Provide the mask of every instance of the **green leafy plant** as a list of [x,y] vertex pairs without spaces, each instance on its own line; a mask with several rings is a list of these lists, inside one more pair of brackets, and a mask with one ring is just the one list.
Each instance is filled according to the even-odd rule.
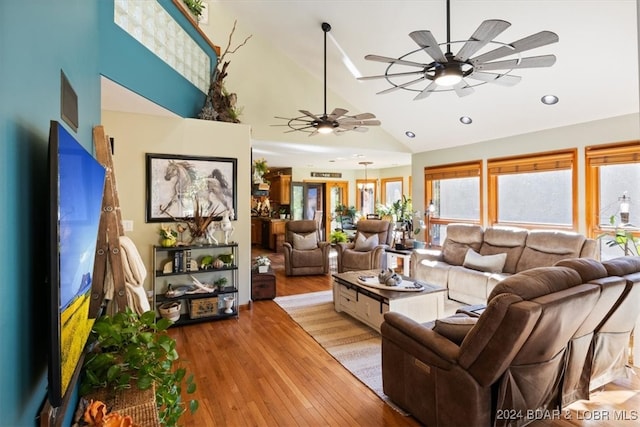
[[184,3],[189,10],[190,11],[198,18],[201,16],[205,6],[204,5],[204,0],[183,0]]
[[596,238],[605,240],[605,244],[609,247],[618,247],[623,251],[625,256],[632,255],[640,256],[640,238],[636,237],[629,229],[617,224],[616,217],[614,214],[609,219],[609,224],[615,228],[611,231],[602,233]]
[[[182,401],[181,394],[184,385],[187,393],[194,393],[196,389],[192,374],[186,378],[186,368],[173,366],[179,357],[176,348],[176,342],[165,331],[173,323],[165,318],[157,321],[155,311],[148,311],[139,316],[129,308],[112,316],[105,315],[95,320],[91,336],[94,347],[85,359],[80,394],[85,395],[95,388],[110,388],[114,390],[128,388],[135,384],[140,390],[146,390],[155,385],[155,395],[161,424],[168,426],[176,426],[179,418],[186,410],[186,403]],[[198,409],[198,401],[190,400],[187,405],[192,413]]]
[[330,243],[334,243],[332,244],[343,242],[347,242],[348,240],[348,236],[344,231],[340,230],[335,230],[330,233]]

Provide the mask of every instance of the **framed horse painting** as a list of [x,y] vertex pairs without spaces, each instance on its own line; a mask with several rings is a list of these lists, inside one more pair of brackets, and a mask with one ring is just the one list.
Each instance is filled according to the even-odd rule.
[[215,220],[220,220],[226,212],[231,219],[237,219],[236,215],[237,197],[236,191],[237,183],[237,159],[233,158],[213,157],[146,153],[146,178],[147,182],[146,203],[146,222],[160,222],[192,218],[196,215],[207,216],[215,214]]

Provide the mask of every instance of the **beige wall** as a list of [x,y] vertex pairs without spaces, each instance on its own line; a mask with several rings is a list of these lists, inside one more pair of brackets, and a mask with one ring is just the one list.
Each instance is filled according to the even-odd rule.
[[[637,114],[631,114],[592,122],[531,133],[448,149],[417,153],[412,156],[413,191],[414,208],[424,207],[424,167],[475,160],[509,156],[577,147],[578,151],[579,205],[579,232],[586,233],[585,200],[584,146],[603,144],[640,139],[640,122]],[[485,179],[483,191],[484,215],[487,219],[487,183]],[[486,177],[486,160],[483,165],[483,172]]]
[[106,133],[115,140],[114,166],[123,220],[133,221],[133,230],[124,233],[134,241],[147,268],[146,289],[151,289],[153,269],[152,262],[152,246],[160,243],[158,232],[160,223],[145,223],[145,204],[146,190],[145,153],[154,153],[228,157],[238,158],[237,177],[237,219],[234,223],[235,230],[232,239],[239,243],[239,302],[244,305],[250,298],[251,285],[250,268],[251,262],[250,227],[251,158],[250,151],[250,127],[246,125],[207,121],[195,119],[172,118],[107,111],[102,111],[102,120]]
[[[364,168],[361,170],[347,170],[339,171],[343,174],[341,178],[319,178],[311,177],[311,172],[327,172],[319,168],[310,169],[302,168],[295,168],[293,171],[292,180],[296,182],[313,181],[325,181],[329,180],[336,181],[347,181],[349,185],[348,205],[356,206],[356,198],[355,179],[365,179]],[[367,170],[367,179],[376,179],[378,182],[377,195],[376,200],[380,201],[380,181],[382,178],[397,177],[403,177],[403,186],[405,195],[409,193],[409,177],[411,173],[411,165],[407,165],[390,168],[378,169],[370,167]]]

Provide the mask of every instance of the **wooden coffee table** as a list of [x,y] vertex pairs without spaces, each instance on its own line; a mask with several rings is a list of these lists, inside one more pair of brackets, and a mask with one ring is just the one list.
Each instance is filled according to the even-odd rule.
[[[333,274],[334,281],[333,288],[333,298],[335,310],[339,312],[344,312],[379,331],[383,318],[384,313],[389,311],[398,312],[420,323],[431,321],[444,316],[444,300],[446,296],[446,288],[434,285],[424,284],[424,291],[395,291],[374,288],[362,285],[358,281],[358,276],[377,276],[380,270],[365,270]],[[411,279],[404,277],[407,281]]]

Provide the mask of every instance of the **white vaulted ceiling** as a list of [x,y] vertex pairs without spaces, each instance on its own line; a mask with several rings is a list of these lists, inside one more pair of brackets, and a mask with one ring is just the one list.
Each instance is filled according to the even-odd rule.
[[[224,51],[233,23],[237,19],[237,28],[232,40],[232,48],[251,34],[247,44],[225,58],[231,61],[226,85],[229,90],[238,94],[238,104],[243,107],[242,122],[251,125],[255,156],[264,157],[274,166],[313,166],[325,169],[360,169],[358,154],[375,163],[378,168],[410,163],[411,153],[452,147],[639,112],[637,0],[509,0],[451,0],[451,41],[467,40],[484,19],[508,20],[512,25],[495,39],[507,44],[545,29],[557,33],[560,42],[525,52],[523,56],[554,54],[558,60],[552,67],[512,71],[523,79],[514,87],[485,84],[475,88],[475,93],[461,99],[452,92],[433,93],[426,99],[413,101],[417,92],[397,91],[383,96],[375,93],[391,86],[385,80],[357,81],[344,65],[338,47],[330,40],[327,47],[328,111],[340,106],[353,114],[372,112],[383,124],[364,133],[350,132],[342,136],[318,135],[312,137],[300,132],[285,133],[286,127],[273,126],[287,122],[274,116],[297,117],[300,109],[323,113],[323,42],[322,21],[332,24],[331,35],[363,76],[383,74],[387,65],[363,59],[366,54],[399,57],[418,48],[408,34],[416,30],[430,30],[438,42],[446,42],[446,1],[306,0],[293,1],[255,0],[214,1],[209,0],[209,22],[200,26]],[[558,95],[560,102],[552,106],[544,106],[539,99],[546,94]],[[458,119],[469,115],[474,121],[471,125],[462,125]],[[417,135],[413,140],[404,135],[409,129]],[[432,61],[425,52],[423,62]]]

